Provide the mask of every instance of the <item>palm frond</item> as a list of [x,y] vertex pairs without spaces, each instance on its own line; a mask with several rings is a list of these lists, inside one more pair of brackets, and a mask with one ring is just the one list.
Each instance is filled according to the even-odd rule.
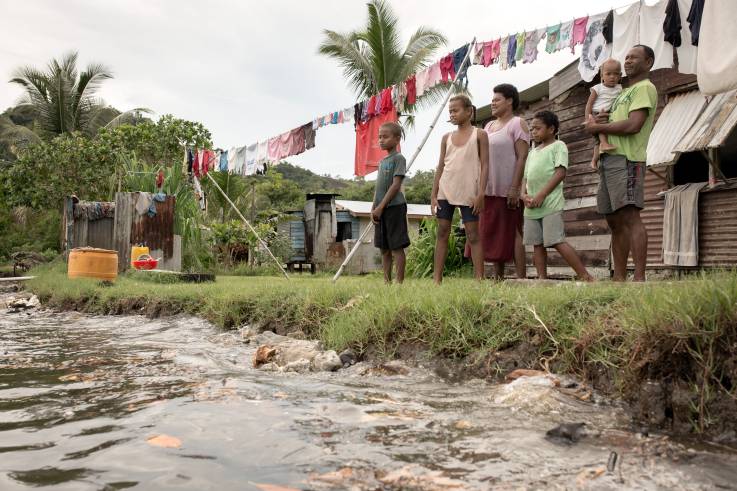
[[141,114],[151,115],[156,113],[152,110],[144,107],[140,107],[127,111],[123,112],[105,124],[103,127],[108,128],[116,128],[125,124],[136,124],[145,118]]
[[361,45],[361,41],[357,33],[342,34],[331,30],[324,30],[325,39],[318,48],[319,53],[335,59],[343,69],[344,75],[356,92],[360,95],[372,94],[372,88],[376,86],[373,76],[373,69]]

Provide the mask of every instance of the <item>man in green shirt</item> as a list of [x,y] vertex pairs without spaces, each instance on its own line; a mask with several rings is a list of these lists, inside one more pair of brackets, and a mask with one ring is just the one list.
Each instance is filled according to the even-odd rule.
[[585,122],[585,129],[592,134],[606,134],[614,149],[602,154],[599,166],[600,181],[597,196],[598,213],[604,214],[612,233],[612,250],[615,281],[625,281],[627,274],[627,260],[631,249],[635,266],[634,281],[644,281],[647,255],[647,233],[640,216],[640,211],[644,206],[644,178],[647,145],[653,125],[658,99],[657,90],[649,79],[649,73],[654,63],[654,52],[649,46],[636,45],[626,55],[624,66],[629,82],[629,87],[623,90],[614,102],[609,113],[600,113],[596,119],[591,118]]

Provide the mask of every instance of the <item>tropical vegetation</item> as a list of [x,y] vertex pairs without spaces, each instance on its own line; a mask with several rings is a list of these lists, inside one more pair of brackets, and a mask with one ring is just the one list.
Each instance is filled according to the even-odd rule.
[[[372,0],[367,3],[368,16],[365,26],[359,29],[346,32],[340,32],[327,29],[323,31],[324,38],[318,49],[319,53],[337,61],[343,70],[344,77],[355,93],[358,100],[363,100],[377,93],[384,88],[403,82],[409,77],[428,65],[437,51],[446,45],[448,39],[440,32],[428,27],[421,26],[410,34],[406,44],[402,44],[398,18],[386,0]],[[439,85],[426,91],[418,98],[416,106],[431,105],[439,100],[447,89]],[[409,116],[414,113],[415,107],[408,107],[406,112]]]

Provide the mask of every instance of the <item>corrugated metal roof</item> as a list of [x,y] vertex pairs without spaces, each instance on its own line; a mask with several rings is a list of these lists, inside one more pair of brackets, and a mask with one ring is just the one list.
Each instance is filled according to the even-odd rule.
[[685,134],[675,149],[677,154],[721,147],[737,123],[737,89],[729,92],[716,95],[710,101],[697,120]]
[[699,116],[707,103],[707,98],[697,90],[673,96],[661,113],[651,133],[647,148],[647,166],[651,167],[669,165],[675,162],[677,155],[674,150],[686,133],[692,126]]
[[[371,212],[371,208],[372,202],[364,201],[336,200],[336,208],[347,210],[354,216],[368,216]],[[411,204],[407,203],[407,213],[409,217],[428,217],[432,216],[430,205],[418,204]]]

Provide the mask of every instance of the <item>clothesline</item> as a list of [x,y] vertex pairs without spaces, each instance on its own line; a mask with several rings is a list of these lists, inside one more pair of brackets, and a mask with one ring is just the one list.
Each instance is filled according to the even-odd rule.
[[[638,0],[598,14],[575,17],[568,21],[498,37],[490,41],[477,42],[471,47],[464,45],[414,74],[404,81],[383,89],[370,97],[353,105],[315,118],[311,121],[263,141],[233,148],[213,156],[205,162],[214,164],[206,170],[219,170],[250,176],[267,163],[300,154],[314,147],[317,130],[328,125],[352,122],[358,127],[374,118],[392,112],[400,113],[413,106],[424,93],[436,85],[451,83],[468,48],[472,50],[472,64],[488,67],[495,64],[502,70],[516,67],[517,63],[531,63],[536,62],[540,44],[545,39],[544,51],[551,53],[568,48],[575,54],[575,46],[583,45],[578,68],[583,80],[590,81],[595,77],[601,64],[611,56],[623,59],[627,49],[636,43],[652,44],[657,53],[654,69],[672,66],[674,46],[664,40],[665,21],[668,15],[666,5],[677,4],[676,12],[688,13],[688,3],[700,0],[661,0],[653,5],[648,5],[642,0]],[[679,48],[679,60],[685,59],[686,73],[695,73],[696,48],[687,42],[685,48]],[[371,171],[372,162],[358,162],[359,153],[357,148],[355,169],[357,175],[366,170]],[[467,65],[458,79],[467,83]],[[691,41],[688,28],[684,28],[684,37]]]

